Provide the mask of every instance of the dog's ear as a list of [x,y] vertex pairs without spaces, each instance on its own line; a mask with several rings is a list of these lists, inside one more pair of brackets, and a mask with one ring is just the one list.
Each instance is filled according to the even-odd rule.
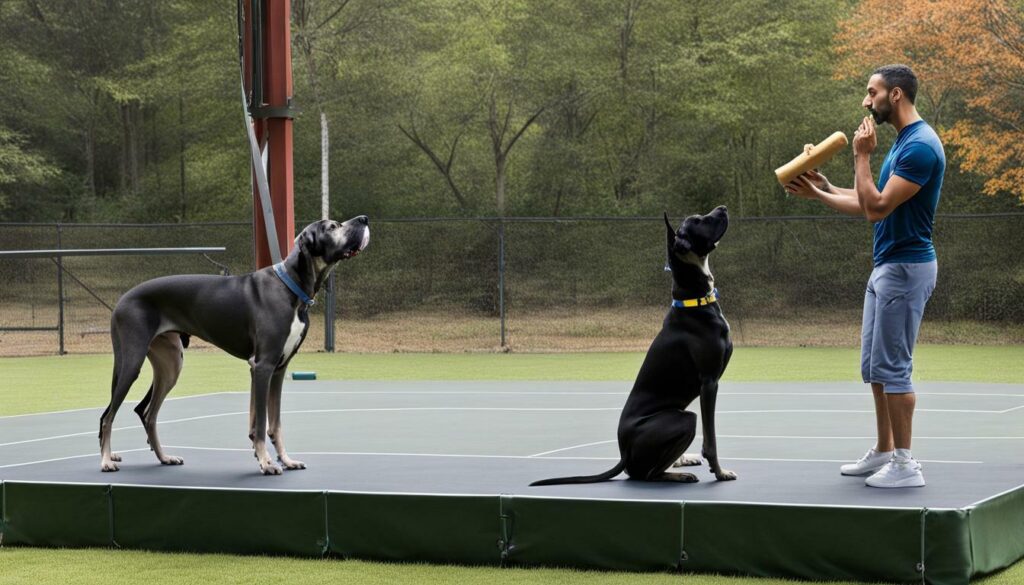
[[318,240],[316,236],[316,230],[313,226],[309,226],[303,230],[296,239],[296,246],[302,250],[312,255],[317,256],[323,255],[317,244]]
[[674,229],[666,212],[664,212],[664,220],[667,232],[667,245],[669,252],[689,252],[692,248],[691,244],[685,237],[679,237]]
[[676,235],[675,231],[671,224],[670,220],[667,214],[666,210],[663,214],[665,224],[667,231],[667,242],[670,249],[673,247]]

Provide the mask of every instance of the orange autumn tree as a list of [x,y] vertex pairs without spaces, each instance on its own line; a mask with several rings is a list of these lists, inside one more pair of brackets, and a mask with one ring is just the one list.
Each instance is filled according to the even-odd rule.
[[[863,0],[855,8],[850,17],[840,23],[833,47],[838,57],[835,76],[841,79],[864,77],[879,64],[904,63],[913,68],[921,80],[917,102],[924,100],[933,125],[938,129],[945,143],[956,150],[961,170],[978,173],[986,177],[984,189],[985,194],[1011,193],[1024,203],[1024,35],[1024,3],[1017,0]],[[967,107],[958,119],[946,120],[945,116],[953,114],[952,103],[962,103]]]

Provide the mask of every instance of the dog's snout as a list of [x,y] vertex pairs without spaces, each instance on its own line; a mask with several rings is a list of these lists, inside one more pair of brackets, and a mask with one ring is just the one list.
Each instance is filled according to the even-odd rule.
[[356,222],[363,225],[367,225],[369,224],[369,220],[368,216],[365,215],[361,215],[354,218]]

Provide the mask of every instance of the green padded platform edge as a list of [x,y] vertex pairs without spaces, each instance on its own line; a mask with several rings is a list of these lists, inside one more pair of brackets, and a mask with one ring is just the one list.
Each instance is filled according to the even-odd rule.
[[922,512],[922,564],[920,568],[924,575],[925,583],[929,585],[965,585],[969,582],[973,569],[970,532],[967,511],[962,509],[932,509],[924,508]]
[[[886,508],[716,502],[592,499],[500,495],[386,494],[311,490],[293,491],[0,481],[0,543],[51,546],[118,546],[181,550],[211,550],[295,555],[499,565],[580,566],[605,569],[700,572],[820,579],[876,580],[884,572],[885,580],[943,585],[967,583],[971,577],[1007,567],[1024,556],[1024,485],[964,509]],[[243,533],[196,534],[192,524],[193,537],[163,534],[149,523],[154,516],[171,526],[202,510],[229,507],[224,513]],[[269,540],[251,535],[251,515],[274,514],[283,508],[297,513],[287,535]],[[92,529],[60,511],[72,503],[88,505]],[[881,562],[867,567],[860,561],[874,546],[886,549]],[[166,500],[168,508],[151,515],[147,507]],[[53,508],[47,497],[63,498],[52,514],[36,514]]]
[[[681,567],[685,573],[711,573],[808,580],[922,583],[923,510],[918,508],[844,507],[840,506],[689,501],[683,508]],[[865,563],[864,558],[872,558],[872,563]]]
[[8,480],[3,483],[3,506],[2,517],[4,545],[50,546],[59,547],[105,547],[113,544],[111,530],[110,486],[106,484],[76,484],[56,482],[25,482]]
[[1024,558],[1024,484],[1017,487],[967,507],[971,554],[973,565],[973,576],[985,575],[1005,568]]
[[327,494],[329,552],[336,556],[387,562],[418,562],[497,566],[501,564],[505,545],[502,536],[502,498],[495,495],[396,494],[331,491]]
[[112,491],[113,526],[116,545],[136,549],[241,554],[282,554],[300,557],[321,558],[327,546],[325,514],[327,493],[322,490],[300,490],[228,489],[203,487],[114,485]]

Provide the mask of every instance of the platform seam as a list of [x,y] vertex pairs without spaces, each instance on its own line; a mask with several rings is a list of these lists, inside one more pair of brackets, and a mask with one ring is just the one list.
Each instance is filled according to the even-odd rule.
[[976,566],[977,568],[975,549],[975,545],[973,537],[972,521],[971,516],[972,516],[973,508],[969,507],[964,510],[966,519],[967,530],[966,530],[968,539],[971,567],[968,576],[969,579],[973,578],[977,573]]
[[507,567],[512,548],[513,513],[512,496],[499,495],[499,515],[500,535],[497,543],[500,555],[499,564],[500,567]]
[[109,538],[111,546],[120,550],[121,546],[117,542],[115,536],[115,517],[113,495],[113,485],[108,484],[103,492],[107,499],[108,515]]
[[916,568],[921,576],[921,581],[922,585],[927,585],[926,574],[925,553],[926,555],[926,518],[929,511],[928,508],[922,508],[920,516],[920,560]]
[[321,552],[321,558],[326,557],[330,551],[329,528],[329,521],[328,490],[322,491],[324,520],[324,533],[323,544]]
[[688,555],[685,549],[685,502],[680,502],[680,531],[679,552],[678,569],[682,572],[684,563],[688,560]]

